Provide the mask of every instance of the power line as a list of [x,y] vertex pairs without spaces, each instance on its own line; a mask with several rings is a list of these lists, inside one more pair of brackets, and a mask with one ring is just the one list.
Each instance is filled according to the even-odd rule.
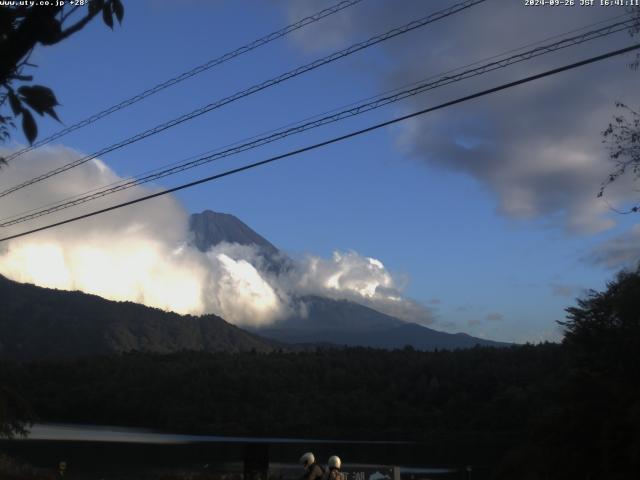
[[[320,114],[313,115],[297,122],[293,122],[277,129],[270,130],[197,155],[193,155],[186,159],[138,174],[132,179],[122,179],[107,185],[98,187],[73,196],[0,219],[0,227],[6,227],[87,202],[94,199],[152,181],[179,172],[172,172],[170,167],[178,167],[180,171],[217,160],[209,154],[215,153],[219,155],[225,150],[271,134],[280,134],[282,130],[308,122],[341,110],[350,107],[375,99],[417,86],[424,87],[424,83],[428,80],[456,72],[460,72],[466,68],[491,60],[502,57],[510,53],[522,51],[526,48],[533,46],[615,20],[630,16],[626,13],[583,26],[561,34],[554,35],[496,55],[428,77],[420,81],[411,83]],[[629,26],[629,22],[636,24],[634,19],[627,22],[620,22],[570,38],[566,38],[552,45],[547,45],[534,50],[546,53],[587,41],[624,30]],[[508,63],[516,63],[518,55],[501,60],[501,67],[506,67]],[[538,56],[535,51],[520,53],[520,55],[528,57],[520,60],[528,59]],[[223,157],[232,155],[238,152],[230,152]],[[198,159],[207,157],[206,161],[202,162]],[[451,80],[462,80],[459,76]],[[34,215],[27,215],[33,212],[39,212]],[[486,65],[479,69],[486,69]],[[465,74],[474,72],[462,72]]]
[[84,127],[138,102],[150,96],[239,56],[272,42],[306,26],[361,2],[364,0],[344,0],[332,6],[300,20],[281,29],[277,30],[232,51],[226,53],[156,85],[117,104],[101,111],[61,130],[12,154],[4,160],[8,162],[30,151],[52,142],[74,131]]
[[[485,61],[491,60],[508,54],[522,50],[529,47],[567,35],[598,25],[624,17],[630,16],[629,12],[607,18],[573,30],[552,36],[524,45],[520,47],[497,54],[490,57],[486,57],[473,63],[444,72],[428,78],[434,78],[438,76],[454,72],[464,68],[479,64]],[[384,94],[393,92],[409,86],[418,84],[422,81],[404,85],[403,86],[383,93]],[[6,95],[0,99],[0,107],[6,98]],[[364,99],[366,100],[379,96],[381,94]],[[354,102],[346,106],[354,105],[359,102]],[[336,111],[344,106],[331,110]],[[323,114],[320,114],[310,118],[314,118]],[[241,142],[234,142],[234,145],[239,143]],[[23,152],[14,152],[20,154]],[[329,111],[324,113],[330,113]],[[150,173],[150,171],[144,173]]]
[[156,134],[237,100],[248,96],[322,66],[382,42],[422,27],[471,7],[487,0],[466,0],[450,7],[413,21],[384,33],[374,36],[363,42],[355,44],[345,49],[341,50],[253,86],[188,113],[140,133],[134,136],[107,147],[99,151],[67,164],[0,192],[0,198],[21,189],[76,167],[98,157]]
[[74,222],[172,193],[258,167],[342,141],[412,118],[461,103],[543,78],[629,52],[640,48],[640,43],[631,46],[613,51],[578,62],[560,67],[504,84],[431,107],[424,109],[337,137],[263,160],[184,184],[165,190],[68,219],[5,237],[0,238],[0,242],[11,240],[66,224]]
[[634,20],[626,20],[609,25],[550,44],[541,46],[512,56],[452,75],[442,77],[435,81],[418,83],[415,87],[397,92],[390,95],[374,97],[373,101],[363,102],[356,106],[329,115],[312,117],[310,121],[298,124],[289,128],[285,127],[268,134],[256,137],[244,143],[236,144],[228,148],[204,154],[151,173],[145,174],[75,196],[70,199],[35,209],[0,220],[0,227],[8,227],[75,206],[174,174],[208,163],[253,149],[282,139],[286,137],[368,112],[436,88],[474,77],[543,55],[619,32],[628,29]]

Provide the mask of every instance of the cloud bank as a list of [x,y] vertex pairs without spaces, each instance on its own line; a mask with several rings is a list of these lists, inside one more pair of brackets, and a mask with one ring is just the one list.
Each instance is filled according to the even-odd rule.
[[[637,85],[638,73],[627,68],[632,56],[611,59],[417,118],[394,130],[399,148],[408,155],[430,167],[455,171],[474,178],[493,194],[498,212],[513,219],[544,220],[570,232],[589,233],[608,229],[615,223],[606,204],[595,196],[612,167],[600,135],[612,118],[617,100],[633,105],[640,101]],[[498,0],[479,5],[380,46],[380,56],[370,59],[371,65],[356,64],[355,68],[376,73],[380,91],[405,85],[534,42],[624,13],[601,7],[568,7],[563,9],[527,8],[521,2]],[[333,47],[341,40],[343,45],[445,7],[452,2],[407,0],[398,9],[395,2],[374,2],[344,11],[341,18],[328,19],[322,24],[330,34],[326,37],[305,29],[293,38],[301,49]],[[408,100],[400,109],[405,113],[628,45],[630,36],[625,32],[591,42],[421,95]],[[622,185],[607,192],[608,201],[618,204],[635,198],[636,192]],[[301,2],[290,1],[290,15],[303,13]],[[320,5],[304,3],[308,11]]]
[[[135,302],[184,314],[214,313],[237,325],[261,327],[298,313],[299,304],[292,299],[309,294],[355,301],[407,320],[426,322],[431,318],[429,310],[403,296],[397,282],[380,261],[354,252],[335,252],[331,259],[309,256],[293,263],[293,267],[274,274],[255,247],[222,243],[203,253],[189,243],[188,214],[173,196],[162,196],[155,199],[57,228],[15,239],[0,245],[0,274],[14,280],[51,288],[82,291],[113,300]],[[1,219],[121,180],[103,161],[95,160],[82,166],[6,197],[0,203]],[[51,147],[28,153],[0,171],[0,188],[4,189],[41,173],[79,158],[80,154],[67,148]],[[2,229],[2,237],[147,194],[151,191],[148,187],[136,187],[119,194],[33,221]]]
[[350,300],[368,306],[381,312],[404,320],[426,324],[432,323],[433,319],[432,311],[421,304],[403,296],[397,280],[390,274],[381,261],[374,258],[364,256],[352,251],[344,253],[334,252],[332,259],[324,259],[314,256],[309,256],[299,263],[299,268],[294,277],[295,284],[294,289],[297,293],[319,295],[330,298]]

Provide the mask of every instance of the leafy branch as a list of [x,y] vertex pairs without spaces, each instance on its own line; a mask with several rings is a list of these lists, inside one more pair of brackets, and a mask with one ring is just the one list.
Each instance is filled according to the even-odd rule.
[[[92,0],[88,2],[83,16],[74,22],[69,20],[81,7],[68,5],[52,6],[0,6],[0,108],[8,102],[11,114],[0,114],[0,141],[8,140],[20,116],[22,129],[29,143],[33,144],[39,133],[33,112],[41,116],[47,115],[60,122],[55,107],[60,105],[52,89],[42,85],[32,84],[33,76],[23,74],[23,69],[36,67],[28,62],[30,54],[37,45],[54,45],[80,31],[100,13],[104,22],[110,29],[114,28],[114,16],[120,25],[124,17],[124,7],[121,0]],[[5,162],[0,158],[0,164]]]
[[[621,102],[616,102],[616,108],[624,110],[619,114],[614,116],[613,120],[603,132],[603,143],[609,143],[609,156],[615,163],[615,168],[601,185],[597,195],[598,199],[603,197],[606,188],[629,171],[633,174],[635,182],[640,178],[640,113]],[[629,7],[628,12],[636,20],[628,32],[632,37],[640,33],[640,8]],[[628,66],[635,71],[640,68],[640,54]],[[614,210],[620,213],[636,213],[640,211],[640,205],[635,205],[627,211]]]
[[[615,161],[615,168],[609,175],[608,179],[602,184],[597,196],[602,197],[606,188],[612,183],[629,171],[633,174],[635,180],[640,179],[640,115],[637,111],[622,103],[617,102],[616,107],[623,109],[625,113],[614,116],[613,120],[603,132],[603,142],[609,144],[610,158]],[[633,206],[630,211],[637,212],[640,210],[640,206]]]

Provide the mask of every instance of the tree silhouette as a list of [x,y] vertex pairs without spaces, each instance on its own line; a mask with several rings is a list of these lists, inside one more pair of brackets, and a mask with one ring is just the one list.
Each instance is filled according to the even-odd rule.
[[590,291],[587,297],[578,300],[578,305],[567,309],[567,320],[559,323],[565,328],[564,343],[572,352],[578,366],[606,373],[611,378],[632,381],[633,378],[640,378],[640,364],[637,360],[637,356],[640,351],[640,267],[632,271],[623,271],[618,274],[615,280],[609,283],[604,292]]
[[[632,37],[636,35],[640,34],[640,8],[629,7],[629,11],[635,20],[634,26],[629,29],[629,32]],[[631,69],[638,69],[640,66],[640,53],[636,55],[635,61],[630,64]]]
[[[621,113],[614,116],[613,120],[603,132],[604,143],[608,143],[610,151],[610,157],[615,163],[615,169],[610,173],[608,178],[602,184],[597,196],[602,197],[607,187],[627,172],[632,172],[636,181],[640,178],[640,116],[637,111],[618,101],[615,106],[620,109]],[[640,8],[630,7],[629,12],[635,19],[633,26],[629,29],[629,33],[632,37],[640,34]],[[630,69],[638,70],[640,66],[640,54],[637,54],[634,61],[629,64]],[[634,213],[640,211],[640,205],[635,205],[628,211]]]
[[[38,133],[37,126],[32,111],[42,116],[48,115],[59,121],[55,109],[58,102],[52,90],[46,86],[31,84],[34,76],[24,73],[28,68],[36,67],[28,62],[31,52],[39,45],[55,45],[83,29],[92,19],[101,14],[105,24],[113,29],[114,17],[121,23],[124,15],[124,8],[120,0],[88,0],[75,2],[74,6],[68,2],[60,6],[26,5],[4,6],[0,7],[0,106],[9,105],[8,112],[0,113],[0,140],[5,141],[12,136],[10,132],[20,117],[23,132],[30,143],[34,143]],[[78,19],[71,21],[81,11],[85,13]]]
[[563,388],[559,391],[554,424],[543,431],[545,442],[553,435],[557,446],[556,453],[562,452],[557,467],[569,478],[606,478],[613,479],[636,478],[640,470],[640,387],[637,380],[640,376],[640,363],[637,358],[640,347],[640,269],[619,273],[603,292],[590,291],[586,297],[579,300],[577,306],[568,308],[567,320],[561,323],[565,330],[563,345],[567,350],[569,361],[564,375]]
[[[640,179],[640,115],[637,111],[622,103],[618,103],[615,105],[624,112],[616,116],[603,133],[604,141],[609,144],[610,154],[610,158],[615,161],[616,167],[610,174],[607,180],[603,183],[597,197],[602,197],[607,186],[629,171],[633,174],[635,180]],[[630,212],[639,212],[640,206],[636,205],[630,208]]]
[[26,401],[14,390],[6,386],[0,386],[0,439],[13,437],[26,434],[28,426],[31,424],[33,417],[32,413]]

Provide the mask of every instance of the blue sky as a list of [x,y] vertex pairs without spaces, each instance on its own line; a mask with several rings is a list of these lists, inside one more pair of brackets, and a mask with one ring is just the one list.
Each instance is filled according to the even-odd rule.
[[[177,194],[189,213],[210,209],[234,214],[279,247],[293,255],[312,254],[329,257],[334,250],[355,252],[381,260],[392,273],[406,280],[405,294],[433,309],[436,320],[432,327],[511,341],[535,341],[560,338],[554,321],[563,318],[563,310],[583,288],[601,288],[616,270],[589,260],[607,241],[627,233],[637,219],[575,207],[597,189],[598,183],[570,181],[573,166],[565,167],[557,184],[552,176],[542,181],[537,168],[524,168],[508,155],[526,148],[528,166],[537,162],[536,148],[559,146],[558,158],[589,138],[588,154],[603,162],[592,178],[606,169],[606,151],[597,138],[608,122],[616,99],[638,103],[637,74],[626,69],[627,57],[556,80],[483,99],[408,126],[396,126]],[[131,175],[205,151],[356,101],[431,74],[554,35],[621,13],[597,7],[533,11],[497,0],[389,42],[247,98],[102,158],[119,176]],[[302,14],[316,11],[332,2],[186,1],[126,1],[125,21],[112,32],[99,20],[57,47],[36,49],[31,61],[37,65],[36,81],[53,88],[61,104],[57,112],[67,125],[157,83],[291,22]],[[341,15],[227,63],[64,138],[60,143],[83,152],[92,152],[108,144],[367,37],[455,2],[393,2],[389,0],[367,0]],[[159,182],[165,188],[247,161],[258,160],[508,79],[628,44],[628,35],[614,37],[483,79],[465,82],[399,105],[311,132]],[[40,120],[40,139],[60,128],[54,121]],[[524,208],[513,200],[514,188],[536,199]],[[504,125],[520,122],[530,130],[514,136]],[[590,90],[599,103],[590,106],[575,90]],[[538,108],[535,95],[546,98],[557,95],[554,105]],[[576,217],[589,218],[587,227],[574,228]],[[458,163],[454,147],[465,150]],[[615,200],[630,200],[622,193]]]

